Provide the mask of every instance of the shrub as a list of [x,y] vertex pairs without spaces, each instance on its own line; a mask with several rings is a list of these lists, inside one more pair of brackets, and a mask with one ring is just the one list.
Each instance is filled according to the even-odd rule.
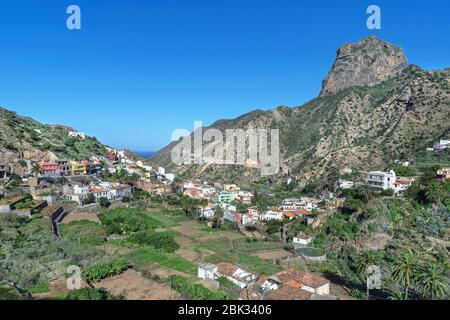
[[179,249],[179,245],[176,243],[171,234],[167,233],[159,233],[144,231],[140,231],[128,237],[128,241],[132,243],[144,246],[145,245],[149,245],[154,247],[155,249],[160,250],[167,252],[174,252]]
[[93,194],[89,194],[86,198],[82,200],[82,204],[85,205],[91,204],[95,203],[95,198]]
[[123,300],[123,298],[118,296],[113,295],[104,289],[102,288],[98,289],[92,288],[81,288],[83,289],[74,290],[60,297],[60,299],[65,300]]
[[176,291],[180,293],[189,297],[194,300],[229,300],[233,298],[215,290],[211,290],[199,284],[194,284],[190,283],[187,279],[180,276],[171,276],[170,281],[172,288]]
[[132,234],[136,232],[154,229],[154,228],[162,226],[161,222],[151,217],[144,212],[141,212],[135,209],[117,208],[108,211],[100,215],[100,219],[102,223],[105,227],[108,235],[112,234],[127,235]]
[[110,205],[110,204],[109,200],[105,197],[103,197],[99,199],[99,203],[101,207],[106,208]]
[[102,263],[96,264],[86,269],[82,273],[86,280],[90,282],[96,282],[105,278],[116,275],[120,274],[131,267],[128,261],[123,259],[119,259],[114,261],[110,263]]

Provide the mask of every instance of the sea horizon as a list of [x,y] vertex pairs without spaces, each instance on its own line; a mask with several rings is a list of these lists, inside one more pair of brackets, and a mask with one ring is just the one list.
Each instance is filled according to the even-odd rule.
[[155,154],[155,151],[133,151],[135,154],[143,158],[148,159],[153,155]]

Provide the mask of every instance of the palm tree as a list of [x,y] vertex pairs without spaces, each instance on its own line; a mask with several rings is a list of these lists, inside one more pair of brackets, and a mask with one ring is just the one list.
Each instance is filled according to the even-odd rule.
[[402,292],[395,292],[391,294],[389,298],[391,300],[398,301],[407,300],[404,293]]
[[403,286],[405,290],[404,293],[405,300],[408,300],[408,296],[410,287],[412,286],[414,281],[414,277],[417,273],[418,269],[417,259],[412,252],[408,252],[400,255],[395,261],[393,265],[393,269],[392,276],[394,280],[395,280]]
[[420,272],[417,278],[417,286],[420,291],[425,298],[432,300],[442,300],[448,297],[449,291],[448,279],[446,269],[435,263],[428,263]]
[[31,174],[36,177],[41,173],[41,169],[39,165],[37,164],[33,164],[33,165],[30,171]]
[[373,275],[371,274],[370,273],[370,267],[379,265],[382,259],[381,255],[378,251],[372,250],[368,251],[364,251],[361,255],[357,257],[356,261],[356,265],[357,269],[360,273],[364,273],[364,274],[367,278],[367,298],[369,301],[370,297],[369,292],[370,288],[369,283],[369,278]]
[[381,256],[379,252],[374,250],[364,251],[360,256],[357,257],[356,261],[356,265],[357,269],[360,273],[364,273],[366,272],[368,267],[375,265],[378,265],[381,261],[382,260]]
[[445,196],[445,192],[442,187],[440,183],[434,182],[432,182],[428,187],[426,192],[425,195],[428,201],[435,203],[439,203]]

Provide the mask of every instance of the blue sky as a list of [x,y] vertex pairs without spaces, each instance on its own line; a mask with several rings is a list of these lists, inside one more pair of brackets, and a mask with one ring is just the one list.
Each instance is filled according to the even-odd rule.
[[[47,0],[2,0],[0,4],[0,105],[43,122],[70,125],[113,146],[135,150],[156,150],[169,142],[172,131],[178,128],[192,129],[194,120],[202,120],[206,126],[219,119],[232,118],[255,109],[271,109],[280,105],[297,106],[317,96],[323,79],[334,60],[337,47],[348,41],[355,41],[372,34],[403,47],[410,62],[431,69],[450,67],[450,2],[446,0],[408,1],[404,0],[384,1],[347,0],[343,1],[260,0]],[[378,4],[382,10],[382,30],[374,32],[366,28],[366,8],[371,4]],[[73,3],[82,9],[82,31],[69,31],[66,27],[66,8]]]

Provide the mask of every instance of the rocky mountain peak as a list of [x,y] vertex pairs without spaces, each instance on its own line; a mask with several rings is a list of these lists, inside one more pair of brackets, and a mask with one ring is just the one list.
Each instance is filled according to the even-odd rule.
[[355,43],[346,43],[337,50],[337,58],[327,76],[323,82],[321,96],[333,95],[345,89],[355,86],[369,86],[378,84],[399,73],[407,67],[408,63],[403,51],[400,47],[394,45],[383,41],[374,36],[370,36]]

